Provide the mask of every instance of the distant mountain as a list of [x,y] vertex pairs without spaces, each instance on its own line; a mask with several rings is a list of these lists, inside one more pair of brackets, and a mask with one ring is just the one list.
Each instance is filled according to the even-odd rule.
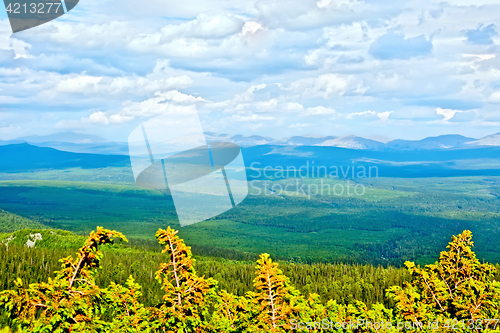
[[[246,136],[242,135],[219,134],[211,132],[205,132],[207,142],[223,141],[236,143],[241,147],[248,147],[268,145],[277,146],[323,146],[362,150],[435,150],[458,149],[500,146],[500,133],[487,136],[481,139],[470,138],[460,135],[445,135],[434,137],[430,137],[420,140],[391,140],[385,137],[375,137],[367,138],[351,135],[341,137],[331,136],[318,137],[309,135],[301,136],[295,136],[279,139],[265,136],[255,135]],[[41,147],[48,147],[67,152],[109,155],[128,155],[128,142],[112,142],[98,136],[71,132],[65,132],[42,136],[33,135],[8,141],[0,141],[0,146],[26,142]]]
[[500,132],[496,134],[490,135],[478,140],[472,141],[467,143],[467,145],[474,146],[500,146]]
[[92,154],[115,155],[128,155],[129,153],[128,144],[119,142],[107,142],[85,143],[77,143],[55,142],[44,142],[40,143],[31,143],[40,147],[47,147],[54,148],[58,150],[69,152],[80,153]]
[[41,147],[48,147],[63,151],[78,153],[82,153],[114,155],[128,155],[128,147],[127,143],[113,142],[107,140],[99,136],[72,132],[63,132],[42,136],[37,135],[22,137],[7,141],[0,141],[0,146],[23,143],[27,143]]
[[25,143],[25,141],[20,141],[22,140],[13,139],[15,140],[9,140],[3,141],[5,140],[0,140],[0,146],[4,145],[17,144],[21,143]]
[[351,135],[324,141],[320,144],[317,144],[317,146],[324,146],[345,148],[352,149],[363,149],[376,150],[384,148],[384,144],[378,141],[373,140],[355,136],[354,135]]
[[394,140],[394,139],[389,137],[378,135],[374,135],[376,136],[371,136],[366,138],[369,139],[384,143],[386,143]]
[[25,143],[17,144],[0,146],[0,172],[13,172],[30,171],[48,169],[57,169],[77,167],[84,168],[102,168],[112,166],[126,166],[130,164],[130,160],[128,156],[124,155],[110,155],[88,154],[80,154],[56,150],[52,148],[40,147],[35,146]]
[[386,143],[385,148],[394,149],[401,149],[405,150],[412,149],[431,150],[440,149],[447,149],[471,147],[466,144],[473,141],[477,139],[465,137],[460,135],[441,135],[443,136],[430,137],[420,140],[413,141],[409,140],[394,140]]
[[270,144],[272,142],[276,140],[272,138],[257,135],[247,136],[241,135],[237,135],[231,136],[227,134],[218,134],[210,132],[205,132],[206,139],[208,142],[215,141],[222,141],[235,143],[240,146],[245,147]]
[[[358,168],[364,166],[367,170],[376,165],[376,173],[382,177],[436,177],[481,175],[486,176],[500,176],[500,147],[476,147],[467,149],[423,150],[361,149],[350,149],[343,147],[321,146],[291,146],[261,145],[242,149],[246,165],[251,168],[253,162],[259,162],[260,167],[273,166],[294,167],[298,170],[303,166],[311,165],[311,161],[315,162],[315,166],[329,166],[328,172],[332,171],[331,166],[345,170],[352,170],[354,163]],[[60,151],[52,148],[38,147],[24,143],[20,144],[0,146],[0,173],[34,172],[44,170],[73,168],[92,169],[97,169],[109,167],[124,167],[130,170],[130,161],[128,156],[117,155],[82,154]],[[363,144],[368,147],[372,140],[355,137],[353,138],[344,138],[344,143],[353,144]],[[338,139],[337,143],[342,144]]]
[[[500,147],[485,147],[438,150],[400,150],[382,149],[378,150],[360,149],[350,149],[338,147],[320,146],[289,146],[285,147],[273,146],[257,146],[243,149],[245,163],[251,169],[253,165],[259,168],[279,166],[288,170],[299,170],[308,166],[318,174],[320,167],[326,167],[329,172],[338,169],[340,178],[353,178],[352,170],[375,170],[376,175],[371,177],[398,177],[402,178],[427,177],[476,176],[500,176]],[[258,173],[250,170],[249,179],[262,179],[275,176],[277,173]]]
[[100,142],[104,142],[109,141],[101,137],[94,135],[85,134],[72,132],[62,132],[49,135],[41,136],[37,135],[22,137],[15,139],[17,141],[32,143],[57,142],[73,143],[80,144],[84,144]]
[[332,136],[323,137],[303,136],[293,136],[291,137],[272,141],[271,144],[276,145],[280,145],[303,146],[312,146],[319,145],[324,142],[329,140],[333,140],[337,138],[338,137]]

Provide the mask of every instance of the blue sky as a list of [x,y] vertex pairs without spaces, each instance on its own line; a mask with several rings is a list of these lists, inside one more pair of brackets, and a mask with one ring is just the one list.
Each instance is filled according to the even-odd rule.
[[337,136],[352,134],[367,137],[380,136],[411,139],[454,133],[477,138],[500,132],[500,6],[497,1],[480,0],[428,1],[287,0],[229,1],[202,0],[178,1],[82,0],[74,10],[56,20],[24,32],[12,34],[4,9],[0,13],[0,139],[4,140],[27,135],[71,131],[97,134],[112,140],[125,141],[129,133],[141,122],[161,114],[181,115],[196,108],[206,131],[221,133],[285,137],[294,135]]

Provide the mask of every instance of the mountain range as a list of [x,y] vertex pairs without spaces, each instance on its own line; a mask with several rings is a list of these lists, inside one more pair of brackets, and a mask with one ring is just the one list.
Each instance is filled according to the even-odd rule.
[[[247,136],[241,135],[218,134],[210,132],[205,132],[206,138],[208,142],[222,141],[235,143],[243,147],[270,145],[275,146],[318,146],[335,147],[360,150],[438,150],[474,148],[500,146],[500,133],[491,135],[478,139],[457,135],[444,135],[433,137],[428,137],[421,140],[406,140],[398,139],[389,141],[385,139],[378,140],[351,135],[339,137],[333,136],[316,137],[312,136],[292,136],[287,138],[277,139],[271,137],[256,135]],[[126,142],[113,142],[98,136],[80,133],[66,132],[42,136],[27,136],[8,141],[0,141],[0,145],[27,143],[41,147],[49,147],[64,151],[79,153],[88,153],[112,155],[128,155],[128,147]]]
[[232,142],[244,147],[263,145],[290,146],[319,146],[336,147],[361,150],[431,150],[452,149],[500,146],[500,133],[487,136],[480,139],[471,138],[460,135],[443,135],[435,137],[428,137],[421,140],[389,140],[381,139],[379,140],[350,135],[340,137],[330,136],[323,137],[305,136],[296,136],[280,139],[255,135],[251,136],[246,136],[238,135],[232,136],[225,134],[218,134],[207,132],[206,135],[208,141],[227,141]]

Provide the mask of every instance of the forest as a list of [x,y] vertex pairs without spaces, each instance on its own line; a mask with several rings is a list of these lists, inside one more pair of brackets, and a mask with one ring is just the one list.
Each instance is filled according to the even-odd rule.
[[[154,255],[144,249],[128,247],[115,241],[127,242],[127,238],[119,232],[98,227],[86,239],[64,231],[48,231],[55,246],[28,249],[19,242],[27,236],[33,237],[35,230],[22,229],[1,246],[2,272],[11,272],[11,277],[2,276],[5,289],[0,292],[1,324],[6,327],[3,332],[120,332],[325,332],[329,331],[354,332],[500,332],[500,287],[498,267],[478,260],[473,250],[472,232],[466,230],[453,238],[434,264],[422,266],[406,261],[406,273],[378,268],[347,266],[313,266],[279,263],[272,260],[269,254],[262,253],[252,265],[252,275],[247,268],[251,264],[225,261],[198,264],[190,249],[172,228],[160,229],[156,232],[156,238],[163,251]],[[377,274],[378,288],[384,287],[384,296],[390,303],[377,298],[378,292],[367,293],[351,291],[355,298],[342,299],[334,293],[333,298],[321,297],[315,284],[349,286],[349,281],[338,279],[343,275],[353,278],[352,283]],[[157,286],[158,298],[144,297],[144,274]],[[248,289],[230,284],[230,273],[244,277],[233,279],[247,285]],[[56,272],[50,273],[55,266],[54,255],[65,253]],[[83,243],[75,256],[67,253],[77,241]],[[302,278],[309,281],[299,289],[293,284]],[[128,252],[128,262],[117,260],[121,253]],[[321,283],[316,276],[330,272]],[[218,271],[215,277],[222,277],[223,283],[212,277],[214,270]],[[149,259],[151,266],[145,264]]]
[[[179,230],[179,235],[189,243],[195,253],[210,256],[216,255],[237,260],[253,260],[261,253],[268,253],[276,259],[299,263],[344,263],[401,266],[406,260],[424,264],[432,263],[453,234],[457,234],[464,230],[472,230],[477,241],[476,254],[482,260],[495,263],[500,262],[500,250],[498,240],[500,208],[500,177],[450,177],[446,178],[412,179],[386,178],[355,180],[366,187],[366,193],[361,197],[354,196],[316,195],[310,198],[293,195],[262,193],[258,196],[250,186],[250,194],[240,205],[210,220],[180,228],[172,197],[159,191],[142,189],[134,185],[86,181],[30,180],[0,181],[0,208],[15,214],[24,221],[30,220],[42,226],[71,231],[80,235],[87,234],[99,225],[112,230],[121,230],[132,243],[154,243],[155,230],[169,226]],[[269,184],[286,186],[287,182],[296,183],[297,179],[274,179]],[[314,184],[324,179],[299,179],[299,184]],[[344,179],[325,179],[332,184],[344,184]],[[63,173],[68,177],[75,171],[67,170]]]
[[[498,242],[500,178],[493,175],[460,177],[335,179],[303,178],[254,179],[250,194],[240,205],[210,220],[180,228],[171,195],[159,191],[142,189],[134,185],[128,168],[114,165],[100,169],[71,168],[71,164],[36,172],[0,174],[0,231],[0,333],[37,332],[303,332],[500,332],[495,320],[499,318],[500,247]],[[364,196],[315,195],[308,197],[267,192],[262,185],[316,184],[322,180],[332,185],[355,181],[367,189]]]

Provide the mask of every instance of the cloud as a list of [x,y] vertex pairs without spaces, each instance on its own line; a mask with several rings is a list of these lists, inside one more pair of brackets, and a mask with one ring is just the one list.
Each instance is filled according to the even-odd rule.
[[448,121],[454,117],[457,112],[460,112],[457,110],[447,109],[437,108],[436,111],[437,114],[443,117],[443,121],[445,122]]
[[476,116],[475,112],[471,111],[460,111],[456,113],[455,113],[453,117],[450,119],[448,120],[451,122],[455,122],[459,123],[464,122],[469,122],[475,119],[477,117]]
[[376,112],[374,111],[369,110],[361,112],[351,113],[346,116],[346,119],[358,119],[375,120],[386,121],[390,118],[388,117],[394,112],[392,111]]
[[308,30],[327,25],[341,24],[366,17],[371,14],[362,1],[354,0],[288,0],[259,0],[254,4],[259,13],[260,19],[266,26],[273,27],[279,27],[291,30]]
[[445,122],[453,122],[458,123],[469,122],[475,119],[477,114],[473,111],[464,111],[448,109],[437,108],[436,110],[437,114],[443,117],[442,121]]
[[353,113],[348,114],[346,117],[348,119],[352,119],[360,117],[363,118],[377,119],[377,112],[369,110],[366,111]]
[[[415,2],[343,0],[251,0],[247,1],[213,0],[172,3],[168,6],[159,6],[157,0],[137,6],[132,0],[98,2],[90,1],[81,3],[73,14],[36,28],[31,34],[0,34],[0,111],[18,115],[10,118],[0,115],[0,128],[10,128],[15,133],[45,132],[61,128],[76,128],[85,132],[104,126],[126,138],[128,128],[142,120],[160,114],[198,110],[204,126],[235,134],[256,134],[287,137],[295,124],[313,124],[318,135],[339,135],[362,132],[367,135],[385,134],[395,138],[409,136],[416,131],[421,136],[448,131],[452,122],[454,129],[470,136],[477,136],[497,111],[500,82],[498,49],[495,45],[500,7],[491,0],[480,0],[482,5],[461,0],[443,3],[426,0]],[[0,31],[8,31],[8,19],[0,19]]]
[[260,30],[264,30],[263,26],[259,23],[254,21],[246,21],[241,30],[241,33],[243,36],[249,34],[254,34]]
[[[88,119],[89,122],[95,124],[107,125],[112,124],[119,124],[127,122],[132,120],[136,117],[132,116],[128,116],[120,114],[112,114],[108,116],[104,112],[100,111],[98,111],[91,114]],[[84,118],[83,117],[82,122],[86,122],[88,120]]]
[[394,112],[392,111],[387,111],[383,112],[377,113],[377,115],[381,121],[387,121],[392,113]]
[[109,112],[97,111],[93,112],[88,118],[82,118],[82,122],[88,122],[102,125],[119,124],[131,121],[137,118],[148,118],[162,114],[169,114],[176,117],[181,116],[184,114],[196,112],[196,103],[206,103],[207,101],[200,97],[184,94],[176,90],[164,92],[158,92],[152,97],[140,102],[129,101],[125,102],[122,109],[118,112],[110,111]]
[[289,125],[288,128],[292,129],[296,129],[300,131],[304,129],[305,128],[312,126],[311,124],[307,123],[294,123],[296,124]]
[[133,74],[115,77],[104,75],[98,76],[85,73],[76,73],[62,74],[55,72],[39,71],[26,68],[8,68],[0,67],[0,75],[4,76],[3,81],[0,77],[0,91],[4,94],[8,94],[20,97],[15,103],[24,104],[36,103],[40,105],[58,105],[69,104],[72,108],[92,105],[100,108],[114,100],[121,103],[132,95],[138,97],[145,97],[154,93],[186,88],[193,84],[193,80],[188,75],[172,76],[168,77],[164,73],[154,72],[144,76],[138,76]]
[[327,116],[335,114],[337,112],[333,109],[322,106],[318,106],[316,107],[312,107],[308,108],[303,112],[300,113],[301,116]]
[[430,54],[433,48],[432,42],[426,39],[425,35],[416,36],[418,37],[406,38],[403,34],[391,32],[380,37],[374,42],[371,45],[369,51],[373,57],[384,60],[397,59],[410,59],[414,57],[422,56]]
[[2,33],[0,36],[0,50],[5,51],[14,52],[14,59],[27,58],[31,57],[30,53],[31,45],[23,41],[16,38],[11,38],[8,34]]
[[349,78],[343,75],[334,74],[334,73],[320,75],[315,78],[311,78],[301,79],[296,81],[292,83],[290,88],[293,92],[298,93],[304,96],[312,97],[316,96],[320,96],[326,99],[336,95],[343,95],[349,87]]
[[500,91],[496,91],[492,93],[489,98],[489,102],[498,104],[499,102],[500,104]]
[[178,38],[187,39],[191,38],[202,39],[221,39],[240,32],[245,23],[243,20],[231,15],[220,14],[210,15],[201,12],[196,19],[188,22],[177,25],[170,24],[161,29],[161,34],[160,43],[169,43]]
[[487,26],[480,25],[475,29],[470,29],[465,31],[464,33],[467,38],[467,42],[471,44],[478,45],[490,45],[494,43],[492,38],[498,35],[495,24],[491,24]]
[[176,90],[171,90],[159,95],[165,100],[163,101],[171,101],[180,104],[190,104],[206,102],[208,101],[199,96],[196,97],[191,95],[184,94]]
[[95,77],[84,74],[82,75],[77,75],[64,78],[60,80],[54,87],[56,91],[63,93],[94,93],[99,91],[98,83],[104,78],[102,77]]
[[[184,105],[177,105],[172,98],[174,96],[169,92],[161,93],[157,92],[150,98],[141,102],[135,102],[129,101],[124,104],[124,109],[117,114],[121,115],[120,119],[125,119],[129,117],[128,119],[132,119],[136,117],[146,118],[162,114],[183,115],[181,114],[188,112],[190,113],[195,112],[196,108],[194,104]],[[185,98],[192,98],[192,96],[188,96]]]
[[260,84],[258,85],[253,85],[248,88],[244,93],[238,94],[235,95],[233,101],[237,103],[246,102],[252,101],[254,98],[254,93],[265,88],[266,88],[267,84]]
[[248,115],[243,115],[237,114],[239,115],[232,115],[231,119],[238,122],[253,122],[268,121],[273,120],[276,118],[272,116],[260,115],[256,114]]
[[101,111],[96,111],[98,112],[95,112],[89,116],[89,121],[92,123],[98,124],[102,124],[106,125],[109,124],[109,120],[105,113]]
[[[412,123],[423,122],[430,122],[443,119],[443,115],[440,115],[436,110],[436,108],[426,107],[422,107],[408,106],[400,109],[396,110],[390,115],[390,119],[398,120],[403,121],[411,121]],[[451,114],[450,118],[453,116]]]

